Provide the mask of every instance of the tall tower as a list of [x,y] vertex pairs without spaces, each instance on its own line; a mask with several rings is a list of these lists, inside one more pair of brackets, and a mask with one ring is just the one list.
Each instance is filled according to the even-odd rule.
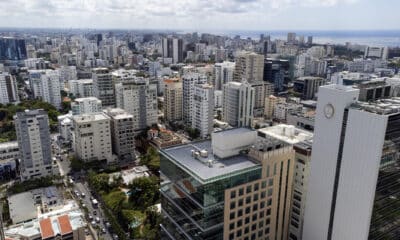
[[309,186],[305,210],[303,239],[312,240],[327,239],[332,240],[355,239],[397,239],[400,228],[400,216],[397,214],[400,194],[400,174],[398,170],[400,147],[400,103],[399,99],[384,99],[373,102],[356,102],[359,90],[333,85],[321,87],[317,106],[317,110]]
[[250,84],[246,82],[242,83],[236,82],[230,82],[225,84],[223,88],[223,120],[232,126],[236,127],[251,126],[253,117],[253,113],[255,98],[255,90]]
[[21,180],[23,181],[34,178],[38,178],[48,176],[53,174],[52,167],[51,144],[50,138],[49,121],[47,112],[41,109],[35,110],[27,110],[24,112],[17,112],[14,118],[21,161]]

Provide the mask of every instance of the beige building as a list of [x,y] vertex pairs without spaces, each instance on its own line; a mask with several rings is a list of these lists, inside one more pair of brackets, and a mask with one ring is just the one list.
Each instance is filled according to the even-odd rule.
[[168,79],[164,80],[164,118],[166,122],[170,122],[183,120],[182,119],[183,115],[183,107],[182,103],[183,99],[183,87],[182,82],[180,78],[170,78],[172,79]]
[[76,157],[86,162],[98,160],[107,160],[107,162],[113,161],[112,160],[111,131],[110,130],[110,118],[106,114],[102,113],[97,113],[93,114],[89,114],[77,115],[73,116],[73,146]]
[[276,104],[279,103],[283,103],[287,101],[283,98],[277,97],[273,95],[270,95],[265,98],[265,106],[264,113],[266,118],[271,119],[274,117],[274,113]]
[[263,81],[264,65],[264,56],[262,55],[251,52],[240,52],[237,56],[235,62],[234,81],[241,82],[244,80],[250,83],[256,82]]

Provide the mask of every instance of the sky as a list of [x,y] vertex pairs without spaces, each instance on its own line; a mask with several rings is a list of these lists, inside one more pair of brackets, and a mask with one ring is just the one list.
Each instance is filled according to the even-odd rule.
[[138,29],[193,30],[197,31],[208,30],[385,30],[400,29],[400,0],[395,0],[0,0],[0,27],[65,28],[83,28],[106,29],[110,28],[129,29]]

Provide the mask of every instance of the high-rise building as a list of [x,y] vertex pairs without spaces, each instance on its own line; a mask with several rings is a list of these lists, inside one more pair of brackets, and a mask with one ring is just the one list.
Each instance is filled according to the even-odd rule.
[[313,43],[313,36],[308,36],[307,39],[307,45],[312,45]]
[[216,63],[214,66],[214,81],[213,83],[215,90],[222,90],[222,86],[227,83],[233,81],[233,76],[235,67],[235,63],[233,62],[223,61],[225,62],[220,63]]
[[191,125],[192,117],[193,100],[194,86],[197,84],[202,84],[207,83],[207,76],[203,74],[194,72],[188,72],[182,76],[183,88],[183,119],[186,125]]
[[117,107],[123,109],[129,113],[133,115],[133,120],[134,130],[137,131],[144,129],[148,126],[150,126],[157,123],[158,117],[157,113],[158,109],[157,104],[157,83],[152,83],[146,78],[142,78],[136,77],[134,78],[125,79],[115,85],[116,101]]
[[168,79],[164,80],[164,117],[166,122],[181,121],[183,116],[183,104],[182,106],[183,98],[183,87],[182,82],[180,78],[174,78],[172,79]]
[[61,106],[61,99],[60,74],[58,70],[50,70],[29,70],[29,79],[30,87],[33,93],[34,97],[42,100],[51,104],[60,110]]
[[69,90],[74,96],[79,98],[90,97],[94,96],[93,91],[93,80],[91,79],[82,79],[78,80],[72,80],[68,81],[69,86]]
[[268,177],[260,164],[245,154],[239,154],[243,150],[249,149],[256,142],[256,132],[243,128],[239,128],[221,132],[213,133],[212,140],[192,143],[168,148],[161,150],[161,171],[166,180],[161,183],[161,203],[166,220],[161,227],[162,233],[176,239],[220,240],[224,239],[251,238],[254,234],[254,239],[264,239],[268,237],[274,240],[275,218],[275,203],[272,199],[273,191],[277,190],[271,185],[279,180],[272,177],[272,171]]
[[387,60],[388,56],[388,47],[371,47],[367,46],[364,52],[364,58],[369,58],[378,59]]
[[113,151],[118,157],[119,161],[130,161],[135,159],[135,148],[133,122],[133,116],[122,109],[115,108],[113,109],[108,109],[103,111],[110,117],[111,121],[111,125],[112,147]]
[[193,98],[192,117],[192,128],[200,130],[200,137],[203,138],[209,137],[213,129],[214,109],[214,91],[212,85],[206,84],[199,84],[194,86]]
[[289,32],[287,35],[287,42],[290,43],[295,43],[296,41],[296,33],[292,32]]
[[24,39],[11,38],[7,37],[1,37],[0,40],[0,60],[23,60],[27,58],[26,48]]
[[100,100],[94,97],[89,97],[85,98],[78,98],[74,100],[71,104],[71,108],[72,112],[73,115],[77,115],[91,113],[98,113],[102,111],[102,104]]
[[278,59],[271,59],[267,58],[269,59],[265,59],[264,66],[264,71],[263,80],[271,83],[274,85],[274,89],[276,93],[278,93],[284,90],[284,85],[288,83],[290,79],[290,64],[288,60]]
[[17,102],[19,101],[18,90],[16,81],[14,77],[8,73],[6,72],[1,72],[0,70],[0,104],[6,104],[10,103]]
[[73,144],[73,149],[76,156],[81,160],[85,162],[106,160],[108,162],[112,162],[112,152],[110,122],[110,118],[106,114],[102,113],[94,113],[88,114],[76,115],[72,117],[73,123],[73,130],[72,134]]
[[163,38],[162,41],[162,47],[163,59],[168,58],[172,59],[172,63],[179,63],[183,62],[183,41],[182,39],[167,37],[169,38]]
[[326,80],[323,78],[317,77],[313,77],[307,76],[309,77],[302,77],[298,78],[294,81],[293,86],[294,91],[300,94],[301,94],[301,99],[306,100],[308,100],[313,99],[317,97],[318,89],[321,86],[326,84]]
[[254,89],[255,100],[254,103],[254,108],[253,113],[255,117],[260,117],[264,115],[265,107],[265,98],[270,95],[273,94],[273,85],[269,83],[262,81],[260,82],[255,82],[251,83],[251,85]]
[[33,178],[38,178],[53,175],[53,170],[49,123],[47,112],[41,109],[35,110],[27,110],[24,112],[17,112],[14,118],[14,120],[19,149],[19,154],[21,159],[20,164],[20,173],[22,182]]
[[103,107],[114,107],[115,105],[115,99],[114,82],[111,74],[107,68],[94,68],[96,69],[92,69],[93,89],[94,96],[103,102],[102,103]]
[[254,90],[249,83],[245,82],[241,83],[237,82],[229,82],[223,86],[223,120],[232,126],[236,127],[251,126],[252,123],[255,97]]
[[251,52],[240,52],[237,56],[235,60],[235,62],[234,81],[239,82],[246,81],[250,83],[255,82],[261,81],[263,80],[264,68],[264,56],[262,55]]
[[376,102],[356,102],[360,90],[354,88],[336,85],[320,86],[317,107],[311,166],[304,220],[303,239],[313,240],[318,239],[396,239],[400,230],[400,218],[397,213],[398,183],[400,179],[400,174],[398,170],[399,141],[400,131],[399,125],[400,113],[400,102],[398,98],[380,100]]

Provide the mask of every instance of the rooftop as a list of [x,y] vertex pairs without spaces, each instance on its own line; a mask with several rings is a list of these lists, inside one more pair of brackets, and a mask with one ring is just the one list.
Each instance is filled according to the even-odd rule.
[[12,142],[8,142],[0,143],[0,151],[12,148],[18,148],[18,142],[16,141],[10,141]]
[[296,144],[296,143],[310,139],[312,139],[313,135],[313,133],[300,129],[293,127],[295,126],[283,124],[279,124],[274,126],[261,129],[258,130],[259,133],[262,133],[271,137],[287,143],[290,144]]
[[102,113],[90,113],[86,114],[78,115],[73,116],[73,118],[74,122],[81,123],[96,121],[107,120],[109,120],[109,118],[106,114]]
[[360,101],[355,103],[350,106],[354,108],[365,111],[382,115],[390,115],[399,114],[400,112],[400,97],[392,97],[394,98],[386,99],[381,99],[374,102],[362,102]]
[[[232,157],[221,159],[212,154],[212,145],[210,140],[205,140],[207,141],[196,142],[172,147],[161,150],[161,153],[168,156],[173,161],[192,176],[194,176],[199,182],[206,183],[211,182],[228,175],[233,175],[252,170],[260,167],[257,163],[252,160],[249,156],[240,154]],[[201,152],[198,156],[195,152]],[[226,131],[228,135],[230,131]]]

